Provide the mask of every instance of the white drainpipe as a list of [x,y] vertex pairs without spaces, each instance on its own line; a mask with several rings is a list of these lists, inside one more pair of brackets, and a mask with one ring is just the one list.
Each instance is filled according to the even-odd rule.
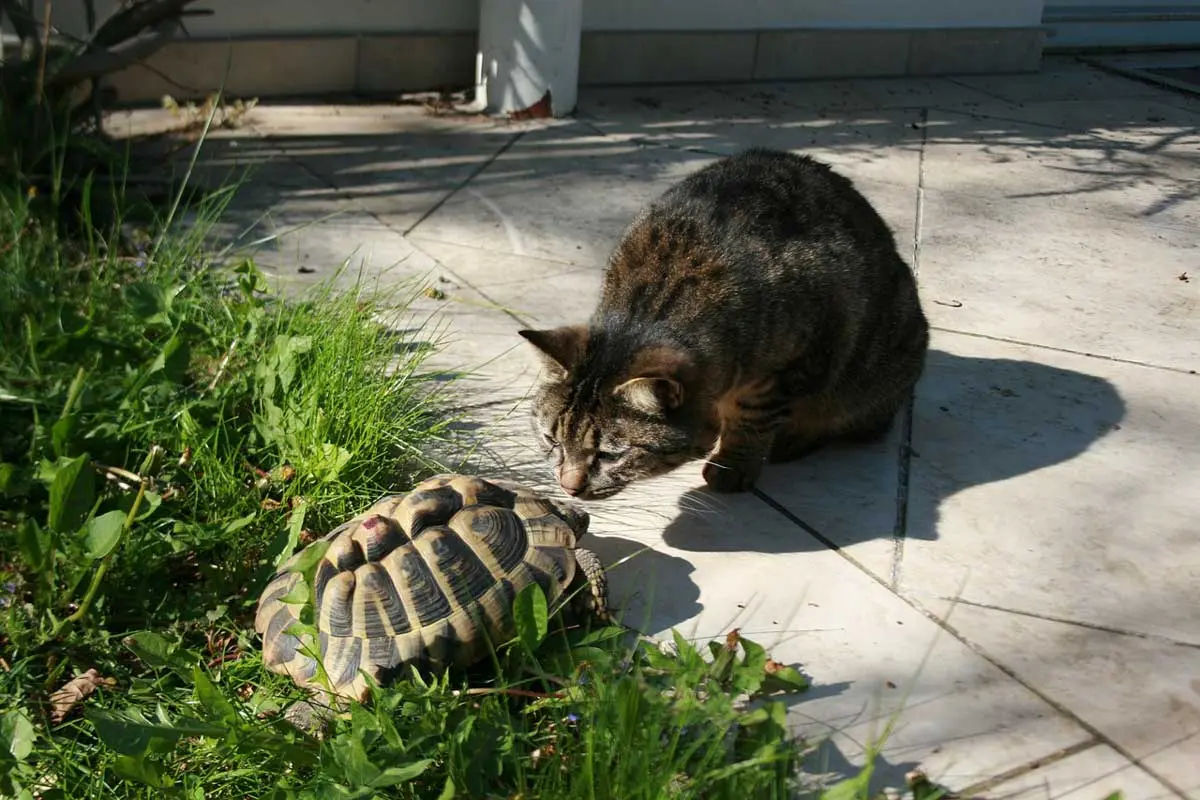
[[574,110],[577,98],[582,8],[582,0],[480,0],[481,10],[478,51],[476,61],[476,95],[473,107],[486,112],[519,116],[566,116]]

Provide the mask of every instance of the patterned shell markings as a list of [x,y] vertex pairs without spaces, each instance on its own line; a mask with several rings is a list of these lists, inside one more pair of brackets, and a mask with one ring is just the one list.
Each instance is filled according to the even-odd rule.
[[[387,497],[322,537],[331,544],[316,569],[314,609],[324,667],[336,694],[362,699],[368,689],[360,668],[382,684],[411,664],[438,672],[449,666],[465,667],[487,656],[489,649],[511,639],[516,633],[511,604],[517,593],[531,583],[538,583],[552,604],[573,579],[577,566],[571,551],[589,523],[585,512],[552,502],[513,482],[453,475],[429,478],[407,494]],[[265,588],[259,603],[255,628],[263,638],[264,662],[272,671],[288,675],[300,685],[318,689],[316,661],[301,651],[301,641],[284,631],[299,618],[301,606],[281,601],[303,576],[285,570],[300,557],[295,553]]]

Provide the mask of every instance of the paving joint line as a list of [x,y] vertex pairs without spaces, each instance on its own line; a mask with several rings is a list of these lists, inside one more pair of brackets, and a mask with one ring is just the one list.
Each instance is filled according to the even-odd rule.
[[753,488],[752,492],[767,505],[839,555],[865,575],[914,611],[932,622],[971,651],[1046,704],[1057,713],[1077,725],[1099,742],[1111,748],[1128,761],[1141,769],[1168,789],[1182,800],[1189,800],[1188,795],[1177,785],[1146,765],[1126,748],[1108,736],[1102,731],[1020,676],[1017,672],[1000,661],[960,632],[945,619],[935,614],[916,601],[893,589],[888,582],[868,569],[863,564],[840,548],[837,544],[757,488]]
[[1084,357],[1187,375],[1197,375],[1197,370],[1151,363],[1134,359],[1129,359],[1045,344],[1041,344],[1013,338],[974,332],[939,326],[931,326],[931,330],[1033,348],[1046,350]]
[[[907,526],[912,449],[914,393],[910,391],[901,411],[901,434],[897,457],[897,471],[896,510],[893,532],[893,548],[890,572],[890,585],[893,590],[897,590],[901,581],[905,546],[907,535]],[[920,112],[921,139],[918,158],[911,259],[913,278],[919,278],[923,228],[929,108],[923,107]]]
[[430,207],[413,223],[400,232],[407,237],[424,222],[443,207],[445,203],[461,191],[520,140],[528,131],[521,130],[515,133],[502,145],[453,188]]
[[993,604],[943,596],[938,597],[942,600],[948,600],[963,605],[986,610],[1006,613],[1118,635],[1148,640],[1180,647],[1200,649],[1200,642],[1190,642],[1159,634],[1138,631],[1081,620],[1005,607]]
[[[477,287],[464,277],[448,267],[440,260],[434,257],[412,240],[412,234],[415,229],[440,209],[444,204],[461,191],[521,139],[528,131],[523,130],[515,133],[502,145],[456,186],[443,196],[420,216],[417,220],[406,228],[402,229],[382,218],[375,212],[363,208],[364,213],[385,228],[400,234],[410,246],[428,256],[455,279],[490,302],[523,327],[530,327],[529,323],[510,311]],[[288,159],[297,164],[311,176],[324,185],[336,191],[342,191],[335,183],[311,169],[301,158],[289,152],[285,145],[279,148]]]
[[985,779],[979,781],[961,789],[955,789],[955,796],[969,796],[988,791],[1008,781],[1019,778],[1036,770],[1054,764],[1103,744],[1094,735],[1072,745],[1067,746]]
[[[604,270],[604,265],[589,264],[568,261],[556,258],[540,255],[511,253],[511,255],[521,258],[572,268],[571,272],[578,271],[600,271]],[[411,240],[420,240],[488,253],[497,254],[502,254],[506,251],[501,251],[481,245],[451,241],[421,233],[414,233],[405,236]]]
[[945,619],[940,617],[917,602],[897,593],[896,596],[915,610],[940,627],[972,651],[1047,704],[1061,715],[1067,718],[1148,774],[1183,800],[1189,800],[1187,793],[1179,786],[1146,765],[1130,751],[1096,727],[1020,676],[1016,671],[989,654],[986,650],[969,639]]

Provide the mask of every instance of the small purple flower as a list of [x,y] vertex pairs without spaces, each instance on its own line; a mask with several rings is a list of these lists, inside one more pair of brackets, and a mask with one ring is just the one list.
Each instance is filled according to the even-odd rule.
[[10,595],[15,595],[17,588],[16,583],[12,581],[8,581],[1,586],[2,594],[0,594],[0,609],[6,609],[11,606],[12,601]]
[[579,718],[575,713],[569,713],[566,718],[568,722],[573,724],[578,722]]

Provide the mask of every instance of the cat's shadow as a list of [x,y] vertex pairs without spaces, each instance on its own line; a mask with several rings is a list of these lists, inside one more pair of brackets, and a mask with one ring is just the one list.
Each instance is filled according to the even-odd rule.
[[[962,352],[932,349],[914,397],[910,435],[900,417],[887,439],[871,445],[834,445],[791,463],[767,465],[754,493],[724,495],[711,492],[703,484],[698,463],[686,465],[668,477],[633,486],[612,500],[587,503],[597,535],[588,537],[589,545],[610,568],[615,591],[642,595],[653,586],[649,628],[664,631],[701,613],[700,591],[687,552],[796,553],[904,537],[932,541],[939,539],[940,506],[964,490],[1004,481],[1071,461],[1118,428],[1127,408],[1116,388],[1105,378],[1041,361],[986,357],[966,348],[994,352],[998,346],[958,337]],[[560,495],[543,461],[529,443],[526,400],[507,408],[504,423],[485,425],[479,432],[489,448],[501,446],[503,457],[478,452],[467,469],[493,470],[499,461],[505,475]],[[1042,353],[1048,362],[1086,364],[1085,358]]]
[[[983,357],[932,350],[914,397],[911,428],[907,441],[902,417],[886,440],[872,445],[827,447],[795,462],[766,466],[755,495],[720,496],[701,485],[681,495],[679,512],[663,531],[664,542],[682,551],[799,552],[834,546],[845,547],[873,539],[939,539],[940,508],[947,499],[969,488],[1000,482],[1070,461],[1118,428],[1127,408],[1117,389],[1104,378],[1035,361]],[[791,536],[747,531],[738,514],[744,503],[764,501],[795,524]],[[728,525],[713,519],[724,514]]]
[[[617,501],[590,504],[598,533],[591,545],[612,569],[611,581],[617,593],[637,598],[634,626],[644,630],[669,630],[706,614],[701,595],[724,590],[719,584],[701,586],[688,553],[801,553],[834,547],[847,548],[876,539],[889,550],[898,533],[907,539],[938,540],[942,504],[961,492],[1066,464],[1120,427],[1127,405],[1107,379],[1054,364],[1087,364],[1082,358],[1055,354],[1042,361],[989,357],[931,349],[926,370],[915,392],[909,437],[901,417],[887,440],[870,445],[828,447],[796,462],[767,466],[755,492],[721,496],[704,487],[698,465],[687,465],[656,489],[657,481],[629,490]],[[1064,480],[1059,472],[1047,471],[1045,481]],[[680,483],[694,484],[680,494]]]

